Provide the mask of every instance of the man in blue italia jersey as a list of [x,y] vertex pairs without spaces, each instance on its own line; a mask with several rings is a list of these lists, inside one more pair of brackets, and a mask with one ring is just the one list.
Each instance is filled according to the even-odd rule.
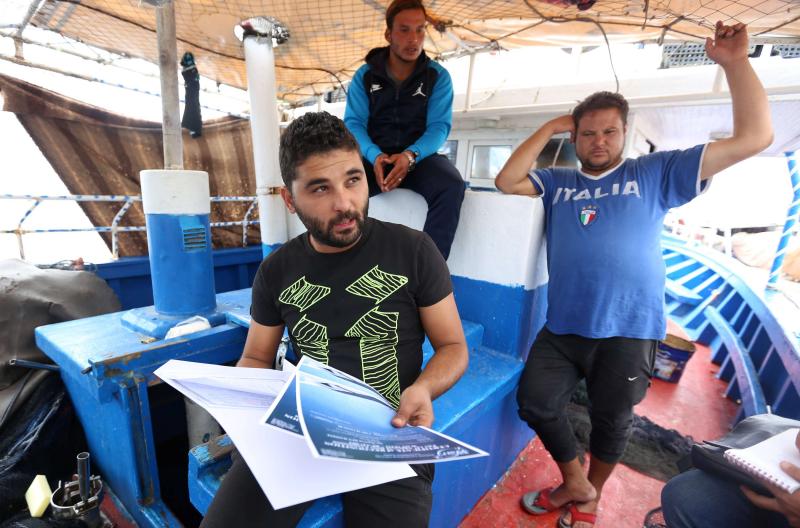
[[[660,235],[667,210],[688,202],[708,188],[712,175],[766,148],[773,139],[767,96],[748,59],[748,37],[742,23],[729,27],[717,22],[714,38],[706,41],[706,54],[724,69],[732,98],[734,127],[732,137],[686,150],[653,153],[636,159],[623,159],[628,103],[621,95],[603,91],[589,96],[569,114],[547,122],[514,152],[496,179],[497,188],[506,193],[542,197],[545,212],[549,279],[546,324],[534,342],[521,378],[517,397],[520,417],[533,427],[559,467],[564,482],[560,486],[526,493],[521,504],[531,515],[566,508],[558,526],[584,528],[594,525],[602,488],[625,449],[633,416],[633,406],[644,398],[652,371],[657,341],[665,336],[664,295],[664,264],[661,256]],[[578,461],[573,433],[563,410],[578,382],[585,377],[587,383],[592,431],[590,440],[591,462],[587,478]],[[552,135],[570,132],[581,166],[580,170],[563,168],[530,169]]]
[[423,230],[431,237],[444,258],[448,257],[458,222],[465,189],[465,184],[458,171],[447,158],[437,153],[448,136],[452,121],[453,88],[449,73],[437,63],[429,59],[423,51],[426,23],[426,10],[419,0],[396,0],[387,8],[385,37],[390,46],[372,49],[366,56],[366,63],[357,70],[348,91],[344,122],[358,141],[368,179],[371,196],[400,187],[409,189],[423,196],[429,207]]

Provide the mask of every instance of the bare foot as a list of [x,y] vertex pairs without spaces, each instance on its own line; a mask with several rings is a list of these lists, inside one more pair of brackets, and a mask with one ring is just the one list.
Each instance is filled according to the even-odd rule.
[[[597,512],[598,504],[598,500],[593,500],[586,501],[584,502],[576,501],[575,507],[580,512],[595,514]],[[594,525],[590,523],[578,521],[573,524],[572,521],[572,516],[569,510],[561,516],[564,521],[564,525],[573,528],[593,528]]]

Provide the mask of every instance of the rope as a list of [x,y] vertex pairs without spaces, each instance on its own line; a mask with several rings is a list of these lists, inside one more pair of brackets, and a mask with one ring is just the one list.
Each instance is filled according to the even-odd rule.
[[605,42],[609,58],[611,68],[616,84],[615,92],[619,93],[619,79],[614,64],[610,46],[610,43],[605,30],[601,23],[594,19],[587,17],[576,17],[571,19],[563,17],[549,17],[540,12],[536,7],[531,4],[529,0],[524,0],[525,4],[540,18],[549,22],[555,23],[582,22],[594,24],[600,30]]

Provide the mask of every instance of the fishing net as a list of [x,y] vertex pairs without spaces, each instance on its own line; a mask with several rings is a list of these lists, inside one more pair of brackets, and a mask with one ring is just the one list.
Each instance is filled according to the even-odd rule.
[[[702,40],[710,34],[715,21],[747,23],[754,38],[762,42],[782,37],[796,43],[800,34],[800,3],[795,0],[555,0],[526,0],[461,2],[453,0],[427,1],[430,23],[425,48],[429,55],[442,60],[478,50],[540,45],[572,46],[601,44],[606,40],[621,42]],[[296,103],[343,85],[352,76],[368,50],[384,44],[386,0],[353,0],[270,2],[263,0],[174,0],[179,57],[183,52],[193,52],[199,71],[218,82],[241,88],[247,87],[242,45],[234,35],[232,28],[247,17],[274,16],[290,30],[290,40],[276,49],[277,84],[278,96],[287,102]],[[138,0],[45,0],[31,20],[33,25],[103,49],[157,62],[156,18],[154,6]],[[30,0],[10,0],[21,13]]]
[[[682,435],[676,430],[663,428],[646,417],[634,415],[631,435],[620,462],[635,470],[665,482],[679,473],[684,469],[682,463],[689,455],[693,441],[691,437]],[[566,409],[582,458],[588,449],[591,430],[591,424],[587,407],[589,402],[585,384],[581,382]]]
[[650,511],[646,514],[645,519],[643,523],[643,528],[667,528],[666,522],[663,515],[662,509],[660,507]]

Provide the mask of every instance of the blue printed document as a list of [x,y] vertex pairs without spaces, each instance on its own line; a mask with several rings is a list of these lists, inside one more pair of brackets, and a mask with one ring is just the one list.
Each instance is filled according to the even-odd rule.
[[296,399],[295,395],[296,391],[295,386],[296,378],[293,374],[286,383],[263,419],[264,423],[293,434],[302,436],[303,434],[297,413]]
[[304,356],[298,365],[294,377],[290,379],[264,417],[264,423],[292,434],[303,436],[314,457],[357,462],[390,462],[406,464],[432,463],[487,456],[486,452],[426,427],[406,426],[398,429],[390,424],[396,409],[375,389],[358,379]]
[[[294,374],[295,367],[287,362],[291,376],[278,394],[274,402],[269,408],[262,422],[287,432],[303,436],[303,432],[300,423],[297,410],[296,381]],[[350,390],[383,400],[382,396],[374,389],[360,380],[336,369],[315,361],[308,358],[299,362],[297,368],[301,371],[346,387]]]
[[[294,378],[291,372],[275,370],[221,366],[175,360],[171,360],[154,372],[154,374],[208,411],[227,432],[274,508],[278,509],[326,496],[363,488],[414,476],[415,472],[408,465],[380,465],[354,464],[348,461],[322,459],[313,455],[307,446],[297,421],[297,433],[288,434],[273,427],[266,427],[261,422],[265,411]],[[295,409],[294,396],[296,391],[292,389],[291,407]],[[286,412],[289,418],[296,413],[290,410]]]

